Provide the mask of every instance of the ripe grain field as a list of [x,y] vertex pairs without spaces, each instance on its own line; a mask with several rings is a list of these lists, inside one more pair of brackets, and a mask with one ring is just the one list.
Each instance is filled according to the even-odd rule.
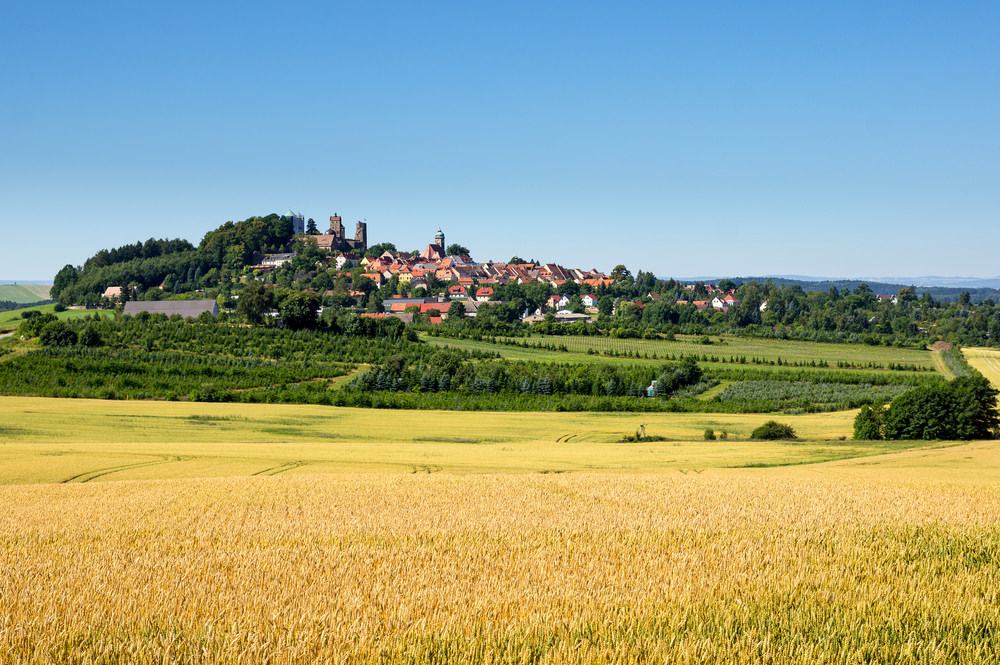
[[[849,440],[856,411],[781,416],[782,421],[791,424],[803,440],[789,443],[748,441],[751,430],[775,416],[768,414],[682,413],[527,413],[378,410],[300,405],[259,405],[0,397],[0,485],[262,475],[361,472],[412,473],[512,473],[601,471],[626,472],[648,471],[699,472],[707,468],[804,464],[952,444],[917,442],[856,442]],[[663,436],[667,441],[619,443],[624,436],[633,434],[644,425],[648,435]],[[704,441],[705,429],[728,433],[728,440]]]
[[971,348],[963,348],[962,352],[967,362],[974,368],[983,374],[995,387],[1000,388],[1000,349],[992,348]]
[[896,453],[895,460],[912,455],[906,480],[883,480],[876,465],[845,462],[782,469],[712,470],[699,474],[320,475],[0,487],[0,652],[1,662],[257,663],[368,662],[541,663],[615,662],[752,663],[994,663],[1000,648],[1000,494],[996,490],[997,448],[980,444],[938,452],[949,457],[974,457],[977,469],[993,469],[976,481],[940,480],[919,452]]

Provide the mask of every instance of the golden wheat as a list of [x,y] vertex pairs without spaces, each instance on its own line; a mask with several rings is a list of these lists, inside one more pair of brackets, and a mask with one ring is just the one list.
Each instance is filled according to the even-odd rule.
[[343,475],[0,487],[0,662],[140,662],[229,663],[370,662],[994,662],[1000,647],[1000,530],[1000,498],[994,485],[825,478],[788,470],[777,472],[707,472],[701,475]]

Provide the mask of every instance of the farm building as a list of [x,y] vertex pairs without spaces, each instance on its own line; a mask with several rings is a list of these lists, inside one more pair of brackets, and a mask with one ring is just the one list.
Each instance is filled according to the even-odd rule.
[[168,317],[177,314],[185,318],[195,318],[205,312],[209,313],[213,316],[219,316],[218,306],[215,300],[181,300],[176,301],[129,301],[124,304],[124,314],[133,316],[142,312],[147,312],[151,314],[164,314]]

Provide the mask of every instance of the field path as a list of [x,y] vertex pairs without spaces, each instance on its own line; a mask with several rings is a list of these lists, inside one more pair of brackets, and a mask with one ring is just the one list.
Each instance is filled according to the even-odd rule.
[[963,348],[962,352],[969,364],[984,375],[995,387],[1000,388],[1000,349],[974,347],[970,348]]
[[932,350],[931,354],[936,370],[945,377],[949,381],[957,377],[948,367],[944,360],[941,350]]

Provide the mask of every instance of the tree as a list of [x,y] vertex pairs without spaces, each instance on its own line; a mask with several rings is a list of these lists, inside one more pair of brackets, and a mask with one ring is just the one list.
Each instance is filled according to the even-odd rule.
[[964,440],[996,438],[1000,429],[1000,419],[997,414],[997,392],[982,375],[957,378],[948,383],[918,387],[910,390],[893,400],[885,417],[885,439],[953,439]]
[[528,262],[520,256],[515,255],[507,262],[510,264],[524,264]]
[[567,310],[574,313],[584,313],[585,309],[584,304],[580,295],[572,295],[569,300],[567,306]]
[[619,264],[614,267],[610,275],[610,276],[615,282],[629,279],[632,277],[631,273],[625,265]]
[[365,252],[365,257],[377,257],[387,251],[395,253],[397,250],[395,244],[390,242],[384,242],[369,247]]
[[103,339],[97,330],[92,326],[88,325],[79,333],[78,342],[81,346],[92,347],[98,347],[103,345]]
[[306,234],[311,235],[319,235],[319,231],[315,221],[313,218],[309,218],[306,227]]
[[753,430],[751,434],[752,439],[772,440],[795,439],[796,437],[794,430],[791,426],[771,420]]
[[455,320],[464,318],[465,312],[465,308],[463,303],[459,301],[453,301],[450,305],[447,311],[447,318],[450,320]]
[[317,262],[321,261],[328,256],[326,252],[320,249],[315,238],[307,236],[303,236],[293,244],[296,256],[292,262],[294,270],[311,271],[315,269]]
[[608,295],[603,295],[598,300],[598,311],[601,316],[611,316],[614,308],[614,299]]
[[252,324],[258,324],[262,323],[265,315],[272,307],[271,295],[261,282],[252,279],[239,294],[237,313],[241,318]]
[[446,255],[451,256],[469,256],[470,252],[468,248],[465,247],[456,243],[453,243],[447,247],[446,251]]
[[316,327],[317,321],[317,311],[320,305],[320,298],[315,294],[304,292],[300,292],[292,294],[285,298],[280,308],[281,321],[286,327],[293,330],[312,329]]
[[47,323],[42,329],[39,336],[43,346],[50,347],[65,347],[75,345],[77,341],[77,334],[63,321],[58,320]]
[[66,291],[75,284],[79,276],[79,272],[74,266],[67,264],[57,273],[53,281],[53,285],[51,291],[51,296],[60,300],[64,300],[62,292]]
[[873,407],[868,405],[864,405],[855,419],[854,424],[854,433],[853,438],[856,440],[880,440],[884,438],[884,430],[885,410],[880,406]]

